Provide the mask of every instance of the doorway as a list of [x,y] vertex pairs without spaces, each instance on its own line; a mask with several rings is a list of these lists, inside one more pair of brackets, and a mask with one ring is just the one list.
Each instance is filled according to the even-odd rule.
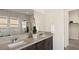
[[79,10],[78,9],[76,10],[69,11],[69,44],[66,49],[67,50],[79,50]]

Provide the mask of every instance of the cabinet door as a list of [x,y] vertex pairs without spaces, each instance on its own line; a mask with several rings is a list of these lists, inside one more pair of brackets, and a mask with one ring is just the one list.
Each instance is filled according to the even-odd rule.
[[53,41],[51,36],[50,38],[49,38],[45,40],[44,49],[47,50],[52,50],[53,48],[53,42],[52,44]]
[[36,44],[32,45],[28,47],[21,49],[24,50],[36,50],[36,45],[34,45]]
[[52,50],[53,48],[53,42],[52,44],[53,40],[52,39],[54,38],[51,37],[49,38],[48,38],[36,44],[36,49],[39,50]]
[[42,41],[36,44],[36,49],[39,50],[46,50],[44,48],[45,44],[45,40],[43,41]]

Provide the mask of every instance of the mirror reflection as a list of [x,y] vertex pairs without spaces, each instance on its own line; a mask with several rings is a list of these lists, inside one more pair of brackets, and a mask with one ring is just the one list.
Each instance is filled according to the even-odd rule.
[[24,10],[24,9],[21,11],[24,11],[23,13],[20,13],[21,10],[19,8],[17,12],[17,10],[10,10],[4,9],[6,10],[0,10],[0,37],[8,36],[20,34],[24,34],[27,33],[28,29],[27,24],[29,19],[28,19],[30,15],[32,15],[33,12],[26,14],[26,10],[25,12]]

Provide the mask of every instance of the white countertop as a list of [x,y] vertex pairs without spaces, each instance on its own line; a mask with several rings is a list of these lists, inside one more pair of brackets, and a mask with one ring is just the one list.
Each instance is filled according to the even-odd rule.
[[27,47],[39,42],[53,36],[53,34],[49,32],[45,32],[44,35],[45,33],[45,37],[43,37],[40,35],[36,38],[28,38],[22,39],[25,41],[23,42],[27,42],[26,43],[17,47],[13,48],[9,48],[8,45],[9,44],[0,44],[0,50],[20,50]]

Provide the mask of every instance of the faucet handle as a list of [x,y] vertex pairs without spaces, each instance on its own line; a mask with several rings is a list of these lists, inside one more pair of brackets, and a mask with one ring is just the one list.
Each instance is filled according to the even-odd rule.
[[18,38],[16,38],[12,40],[12,43],[15,43],[17,39]]
[[18,38],[13,39],[16,41],[17,39]]

